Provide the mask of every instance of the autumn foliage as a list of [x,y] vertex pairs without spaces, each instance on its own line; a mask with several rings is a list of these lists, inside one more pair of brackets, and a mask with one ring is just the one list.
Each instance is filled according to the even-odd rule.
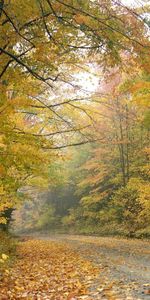
[[68,246],[54,242],[38,240],[24,240],[17,248],[18,259],[13,268],[5,269],[3,276],[0,283],[1,299],[45,299],[72,300],[77,297],[80,299],[84,299],[84,295],[88,294],[88,286],[96,277],[98,273],[98,269],[88,262],[89,261],[84,260]]

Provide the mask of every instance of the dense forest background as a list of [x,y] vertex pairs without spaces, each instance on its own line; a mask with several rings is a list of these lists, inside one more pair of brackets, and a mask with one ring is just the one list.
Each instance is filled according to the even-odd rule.
[[17,232],[48,231],[106,235],[113,234],[140,237],[150,237],[150,187],[149,183],[150,175],[150,122],[149,99],[150,92],[149,29],[149,5],[145,2],[134,7],[126,6],[120,2],[108,0],[102,1],[53,0],[23,1],[0,1],[0,19],[1,23],[0,52],[1,61],[0,68],[0,86],[1,90],[0,103],[0,218],[1,228],[7,230],[11,220],[11,228]]
[[[64,153],[65,160],[53,164],[49,170],[49,176],[54,184],[46,191],[37,191],[27,189],[27,194],[33,201],[27,201],[18,213],[16,224],[23,231],[43,230],[87,234],[97,234],[108,235],[113,234],[141,237],[148,237],[150,234],[150,192],[149,180],[150,172],[149,166],[150,152],[149,146],[150,138],[150,117],[148,107],[149,96],[147,87],[149,86],[149,76],[143,73],[142,77],[130,78],[120,85],[120,73],[118,85],[118,70],[113,70],[112,73],[108,78],[108,82],[102,83],[95,93],[91,95],[92,103],[92,113],[90,110],[90,116],[94,128],[93,135],[97,142],[76,147],[75,149],[67,149]],[[102,91],[105,97],[101,98]]]

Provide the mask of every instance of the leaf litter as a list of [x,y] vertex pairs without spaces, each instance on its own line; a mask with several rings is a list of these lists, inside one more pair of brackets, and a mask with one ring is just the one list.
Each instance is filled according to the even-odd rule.
[[0,282],[0,300],[15,299],[42,300],[46,299],[59,300],[91,299],[88,295],[88,288],[91,283],[96,277],[98,273],[98,269],[89,262],[83,259],[74,251],[68,246],[64,244],[59,244],[55,242],[36,240],[29,240],[19,243],[17,253],[18,257],[14,266],[8,270],[5,270]]
[[[138,287],[136,282],[132,282],[129,287],[124,281],[109,280],[106,274],[109,270],[109,261],[107,265],[94,263],[94,256],[97,261],[94,247],[82,249],[80,246],[80,252],[74,246],[62,241],[35,239],[24,239],[18,246],[16,263],[10,268],[5,270],[0,281],[0,300],[13,300],[17,299],[38,300],[124,300],[137,300],[142,298],[135,298],[131,296],[130,292],[133,288],[137,289]],[[150,287],[149,283],[143,284],[144,291],[143,293],[147,300],[149,299]],[[126,296],[124,293],[126,290]],[[93,257],[92,260],[89,258]]]

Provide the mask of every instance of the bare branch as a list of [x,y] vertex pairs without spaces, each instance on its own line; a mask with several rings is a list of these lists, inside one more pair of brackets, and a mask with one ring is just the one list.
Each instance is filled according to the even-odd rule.
[[52,37],[52,36],[48,28],[47,24],[45,20],[45,16],[43,7],[40,0],[38,0],[42,15],[43,23],[46,31],[49,38],[50,40]]
[[45,78],[40,75],[34,71],[27,65],[16,56],[13,54],[0,47],[0,51],[13,59],[13,61],[15,61],[20,65],[24,67],[32,76],[41,81],[45,83],[50,87],[53,88],[53,87],[50,83],[46,82],[49,80],[53,81],[57,80],[50,77],[46,78]]
[[99,141],[103,141],[103,139],[94,139],[96,140],[92,139],[94,140],[89,140],[83,141],[76,143],[69,144],[57,146],[49,147],[43,147],[44,150],[57,150],[70,147],[79,146],[86,144],[95,143]]
[[18,128],[14,128],[19,131],[15,132],[15,133],[25,135],[31,135],[37,137],[35,136],[40,137],[46,137],[62,134],[67,133],[80,131],[89,127],[91,126],[89,125],[79,128],[76,128],[65,130],[48,133],[44,134],[34,134],[29,132],[25,132]]
[[[3,76],[9,66],[14,60],[12,58],[11,61],[10,59],[4,67],[1,73],[0,74],[0,78]],[[31,47],[25,51],[18,56],[17,57],[19,58],[23,56],[29,52],[34,48],[32,47]]]

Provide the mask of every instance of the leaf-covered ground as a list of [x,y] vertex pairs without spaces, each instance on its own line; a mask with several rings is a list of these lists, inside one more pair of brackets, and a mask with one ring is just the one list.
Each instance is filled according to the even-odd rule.
[[68,246],[54,242],[38,240],[29,240],[20,243],[18,247],[18,257],[14,266],[10,269],[6,269],[0,283],[0,300],[15,299],[42,300],[46,299],[59,300],[64,300],[87,299],[88,289],[89,286],[98,273],[96,268],[89,262],[83,259],[74,251]]
[[110,238],[103,238],[76,236],[65,236],[64,235],[51,237],[47,236],[34,239],[30,238],[19,243],[17,251],[17,255],[16,263],[9,269],[5,270],[0,282],[0,300],[22,299],[33,300],[80,300],[139,300],[143,299],[150,300],[150,242]]
[[48,236],[42,238],[56,240],[60,242],[66,242],[66,244],[71,245],[73,249],[90,262],[94,263],[99,270],[99,277],[92,283],[91,288],[93,292],[92,299],[97,300],[101,299],[118,300],[150,300],[150,241],[139,240],[108,237],[102,237],[63,235],[50,237]]

